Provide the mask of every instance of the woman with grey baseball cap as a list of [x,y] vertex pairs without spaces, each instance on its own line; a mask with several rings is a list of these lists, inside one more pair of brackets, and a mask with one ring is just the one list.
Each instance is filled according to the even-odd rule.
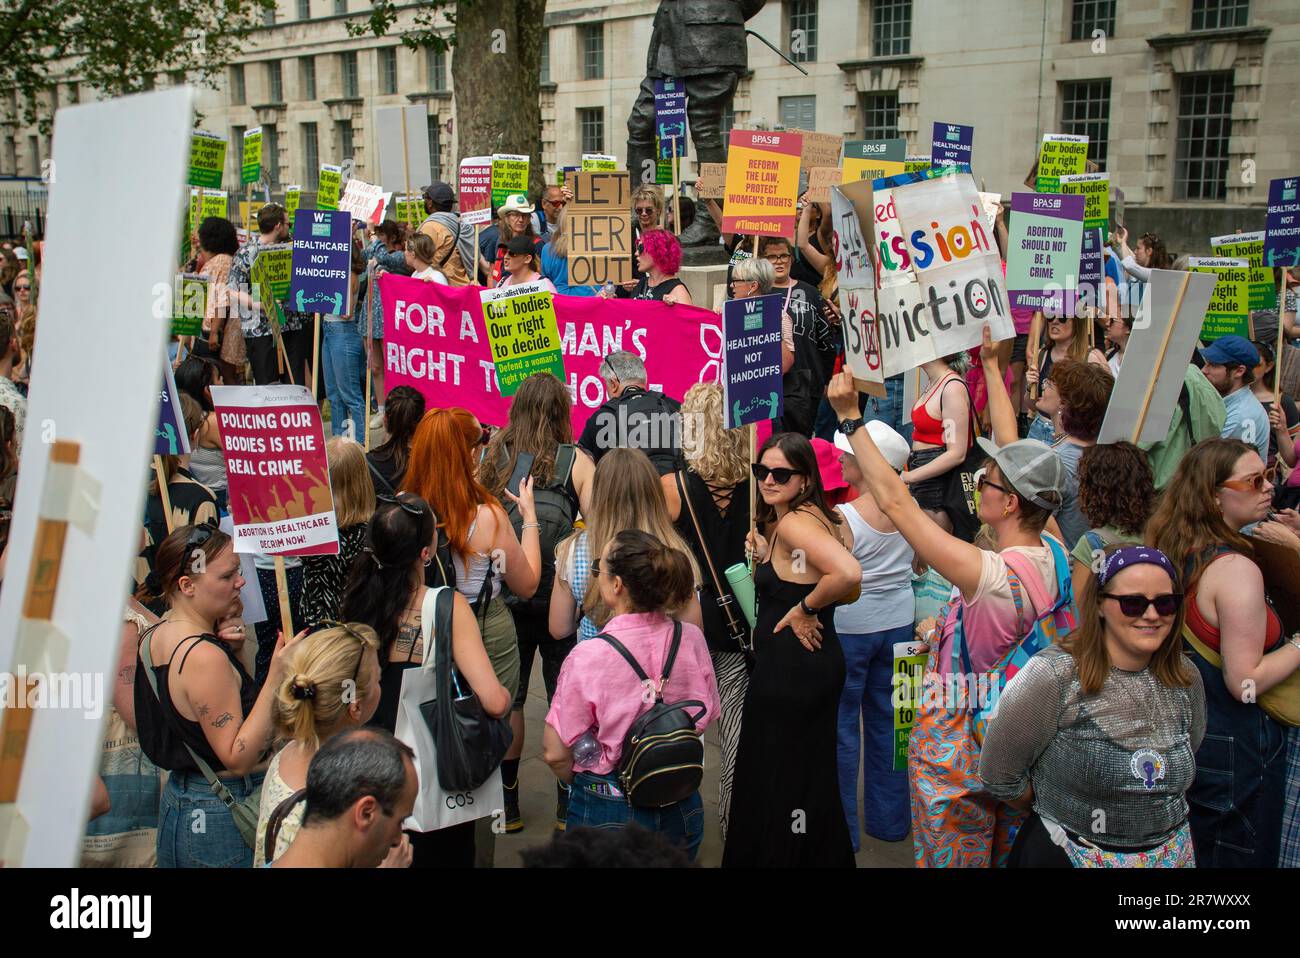
[[[1048,634],[1065,634],[1075,625],[1068,555],[1059,540],[1043,531],[1051,515],[1061,506],[1066,479],[1064,467],[1054,450],[1035,440],[1018,440],[999,447],[984,438],[977,440],[990,459],[979,481],[979,519],[991,528],[1000,551],[984,551],[944,531],[918,504],[862,425],[852,373],[846,371],[832,379],[827,396],[850,443],[865,483],[879,507],[923,560],[952,583],[959,593],[930,635],[925,681],[909,746],[913,841],[917,867],[994,867],[1004,864],[1024,813],[984,793],[979,777],[980,744],[974,719],[989,696],[972,696],[980,687],[997,689],[1010,657],[1039,622]],[[1009,405],[1005,392],[989,398]]]

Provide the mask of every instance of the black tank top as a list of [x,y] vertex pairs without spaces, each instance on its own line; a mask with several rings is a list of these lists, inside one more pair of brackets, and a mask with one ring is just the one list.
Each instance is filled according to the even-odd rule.
[[[220,771],[226,763],[219,759],[206,739],[200,722],[186,719],[175,708],[169,686],[171,664],[182,645],[192,639],[198,639],[185,649],[176,668],[176,675],[182,674],[188,655],[202,642],[209,642],[220,648],[239,675],[241,716],[231,717],[241,723],[255,705],[259,689],[228,645],[211,634],[183,638],[167,663],[153,665],[159,691],[156,698],[144,672],[144,663],[137,654],[134,700],[138,733],[142,748],[153,763],[169,771],[200,771],[187,749],[186,744],[216,771]],[[142,641],[151,641],[156,624],[142,635]]]
[[670,293],[677,288],[685,285],[683,281],[675,277],[664,281],[653,287],[649,286],[648,277],[643,275],[637,288],[631,298],[638,300],[649,300],[662,301]]

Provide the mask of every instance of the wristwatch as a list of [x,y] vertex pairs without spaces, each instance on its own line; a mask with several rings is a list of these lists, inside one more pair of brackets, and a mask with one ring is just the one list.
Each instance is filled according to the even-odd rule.
[[812,617],[818,616],[820,610],[809,607],[805,600],[801,599],[799,602],[799,606],[805,615]]
[[842,420],[839,424],[839,430],[847,437],[864,425],[864,417],[858,417],[858,418]]

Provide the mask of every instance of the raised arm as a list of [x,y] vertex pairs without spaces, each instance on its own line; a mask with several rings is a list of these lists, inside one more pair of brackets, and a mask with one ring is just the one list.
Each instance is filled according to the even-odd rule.
[[1005,386],[1001,368],[998,362],[997,348],[992,341],[990,327],[986,324],[983,330],[983,339],[980,351],[980,357],[985,379],[988,407],[994,442],[1000,446],[1014,442],[1019,438],[1015,412]]

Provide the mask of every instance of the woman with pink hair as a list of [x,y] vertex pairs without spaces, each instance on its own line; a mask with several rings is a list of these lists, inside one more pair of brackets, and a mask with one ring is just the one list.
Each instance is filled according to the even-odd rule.
[[616,295],[635,299],[660,301],[670,305],[678,303],[693,305],[689,290],[677,275],[681,262],[681,247],[676,237],[665,229],[653,229],[643,232],[635,249],[637,269],[644,274],[632,292],[628,293],[620,288],[616,290]]

